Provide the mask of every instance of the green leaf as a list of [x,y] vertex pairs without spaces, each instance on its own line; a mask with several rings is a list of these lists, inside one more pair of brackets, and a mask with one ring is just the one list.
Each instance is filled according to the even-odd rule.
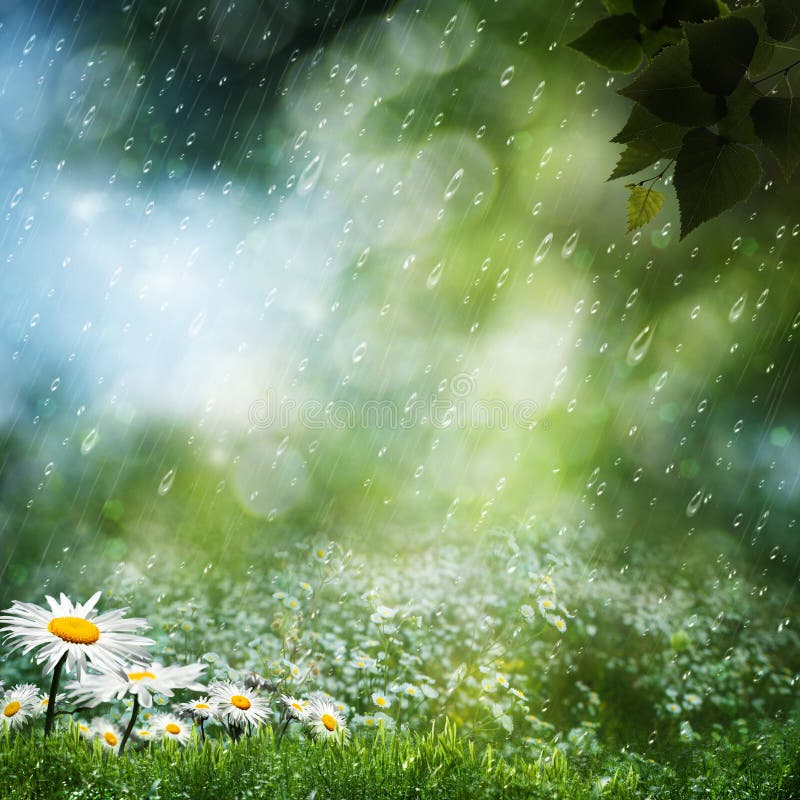
[[763,143],[775,156],[787,178],[791,177],[800,162],[800,100],[795,98],[763,97],[756,101],[751,110],[751,115],[756,132]]
[[603,3],[610,14],[615,15],[620,14],[633,13],[633,0],[603,0]]
[[679,28],[664,26],[656,30],[645,30],[642,39],[642,47],[647,57],[652,58],[666,47],[680,43],[684,37],[683,30]]
[[689,54],[693,75],[704,89],[712,94],[729,95],[736,88],[750,64],[758,41],[758,35],[755,28],[748,20],[735,17],[726,17],[698,24],[686,23],[684,28],[689,48]]
[[746,6],[735,11],[733,15],[734,17],[748,20],[756,29],[758,37],[758,43],[749,68],[751,75],[757,75],[767,69],[772,59],[775,48],[774,43],[769,39],[764,18],[764,12],[762,6]]
[[659,160],[662,156],[661,151],[646,140],[638,140],[627,145],[620,156],[614,170],[607,180],[612,180],[639,172]]
[[717,18],[720,14],[720,9],[717,0],[666,0],[664,7],[664,23],[671,26],[678,26],[682,22],[699,22]]
[[755,86],[744,78],[726,100],[727,114],[717,125],[718,133],[728,140],[756,145],[760,140],[756,133],[750,112],[755,102],[762,96]]
[[664,200],[663,194],[651,188],[633,184],[629,184],[625,187],[631,190],[626,206],[627,216],[627,232],[629,233],[643,226],[655,218],[663,206]]
[[729,142],[705,128],[697,128],[686,134],[676,162],[674,181],[681,213],[681,239],[699,225],[709,220],[747,198],[761,175],[761,167],[755,154],[746,146]]
[[686,129],[676,124],[667,122],[652,114],[639,104],[633,106],[628,120],[623,128],[611,141],[622,144],[626,144],[637,140],[650,139],[665,151],[673,147],[679,147]]
[[686,129],[672,123],[664,122],[637,104],[633,108],[628,121],[622,130],[612,141],[627,145],[609,179],[611,180],[638,172],[660,159],[671,159],[677,156]]
[[721,0],[717,0],[717,4],[720,16],[723,17],[730,16],[731,12],[727,4]]
[[779,41],[787,41],[800,34],[800,6],[796,0],[763,0],[764,15],[768,32],[775,39]]
[[663,10],[665,0],[633,0],[634,12],[643,24],[650,28],[655,28],[660,26],[662,20]]
[[640,25],[638,19],[630,13],[602,18],[587,31],[568,45],[582,53],[597,63],[611,71],[632,72],[640,65],[643,55],[640,42]]
[[631,84],[619,91],[621,95],[642,104],[647,110],[666,121],[692,127],[709,125],[718,121],[725,113],[724,101],[704,91],[691,74],[688,45],[683,43],[666,48],[653,59]]

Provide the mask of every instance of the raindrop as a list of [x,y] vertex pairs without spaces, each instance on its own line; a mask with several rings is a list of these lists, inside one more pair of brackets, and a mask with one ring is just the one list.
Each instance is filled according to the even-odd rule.
[[363,358],[366,353],[367,349],[367,342],[365,341],[359,344],[354,350],[352,355],[352,359],[353,363],[359,363]]
[[96,111],[96,105],[92,105],[86,113],[82,121],[82,126],[87,127],[91,124],[94,119]]
[[628,350],[626,358],[628,364],[632,366],[640,363],[647,353],[651,344],[654,331],[654,326],[647,324],[636,337],[631,344]]
[[320,176],[323,163],[323,159],[320,155],[316,155],[306,166],[301,173],[298,184],[297,192],[301,195],[309,193],[315,186]]
[[701,489],[693,495],[686,508],[686,516],[690,518],[695,516],[702,503],[704,490]]
[[429,290],[433,288],[439,283],[444,267],[444,262],[439,262],[431,271],[426,280],[426,286]]
[[543,79],[537,86],[532,96],[532,101],[535,102],[541,97],[544,91],[546,83]]
[[513,65],[509,65],[503,72],[501,76],[500,83],[500,87],[505,87],[509,85],[514,76],[515,72],[515,68]]
[[460,187],[464,172],[463,168],[459,168],[452,176],[445,190],[444,197],[445,200],[450,200]]
[[539,245],[534,255],[534,264],[538,264],[542,262],[548,253],[553,241],[553,233],[549,232],[543,239]]
[[199,312],[194,318],[191,323],[189,327],[189,336],[195,336],[199,333],[203,326],[205,321],[205,312]]
[[741,316],[745,307],[746,299],[746,295],[742,295],[733,305],[730,310],[728,316],[728,320],[732,323],[737,321]]
[[160,482],[158,489],[158,494],[162,496],[166,495],[171,489],[173,485],[176,473],[175,468],[172,468],[164,475]]
[[94,449],[99,439],[99,434],[97,429],[93,428],[86,436],[82,442],[80,450],[82,455],[87,455]]
[[574,253],[577,247],[580,231],[577,230],[570,234],[562,247],[561,255],[565,259],[570,258]]

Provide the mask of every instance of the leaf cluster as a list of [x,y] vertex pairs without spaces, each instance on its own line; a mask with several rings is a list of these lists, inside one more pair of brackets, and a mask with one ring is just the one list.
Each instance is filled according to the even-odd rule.
[[649,222],[663,206],[663,195],[652,187],[674,163],[674,182],[681,215],[681,239],[701,224],[748,198],[763,172],[756,150],[764,150],[774,157],[788,181],[800,163],[800,102],[794,98],[788,75],[800,60],[788,61],[786,55],[798,49],[785,44],[800,35],[800,4],[795,0],[766,0],[732,10],[721,0],[604,0],[608,13],[569,45],[611,71],[639,72],[619,93],[634,102],[628,121],[612,141],[625,146],[609,179],[631,176],[664,160],[668,165],[655,177],[626,185],[631,190],[627,206],[629,232]]

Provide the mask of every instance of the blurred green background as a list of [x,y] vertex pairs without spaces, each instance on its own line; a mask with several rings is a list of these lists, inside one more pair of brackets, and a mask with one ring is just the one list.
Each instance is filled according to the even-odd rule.
[[[630,109],[614,91],[623,84],[564,46],[603,11],[600,2],[485,0],[334,4],[328,0],[82,4],[64,1],[42,9],[7,0],[0,5],[0,195],[3,199],[0,294],[0,602],[40,597],[43,583],[67,588],[85,571],[102,575],[120,561],[175,560],[233,568],[258,544],[335,538],[369,552],[409,553],[431,538],[469,541],[498,525],[579,540],[588,527],[601,531],[597,563],[691,572],[722,556],[793,603],[800,559],[798,536],[800,380],[796,366],[800,321],[798,181],[788,186],[768,159],[759,190],[743,204],[679,242],[677,208],[672,195],[655,225],[626,237],[623,182],[606,183],[619,151],[610,141]],[[363,410],[377,405],[389,415],[379,424]]]

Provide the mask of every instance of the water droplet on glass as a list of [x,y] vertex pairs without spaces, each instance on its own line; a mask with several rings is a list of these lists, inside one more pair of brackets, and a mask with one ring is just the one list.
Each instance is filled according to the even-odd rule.
[[353,363],[359,363],[363,358],[366,353],[367,349],[367,342],[363,341],[354,350],[352,355],[352,359]]
[[515,73],[515,69],[514,65],[509,65],[503,72],[500,79],[500,87],[507,87],[513,78]]

